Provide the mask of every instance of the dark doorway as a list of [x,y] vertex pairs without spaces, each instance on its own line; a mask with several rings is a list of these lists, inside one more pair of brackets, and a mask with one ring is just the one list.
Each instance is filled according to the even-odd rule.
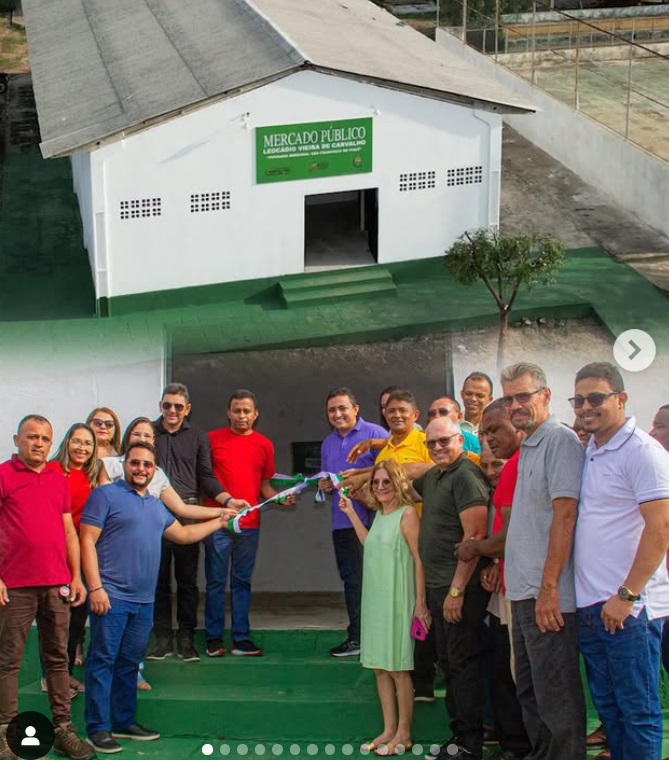
[[[319,444],[330,432],[325,412],[325,398],[334,386],[348,385],[356,394],[363,418],[377,423],[379,415],[378,397],[381,390],[391,384],[413,388],[422,414],[419,422],[426,424],[426,410],[433,399],[451,390],[450,335],[435,334],[373,343],[224,353],[195,356],[179,355],[173,357],[171,379],[185,383],[189,388],[193,405],[192,423],[205,430],[227,425],[226,405],[229,395],[239,388],[250,388],[258,397],[260,414],[256,429],[275,443],[276,469],[281,473],[309,472],[319,465]],[[254,589],[261,591],[333,591],[341,588],[331,546],[331,506],[327,503],[314,503],[314,489],[301,495],[297,507],[270,507],[262,517],[261,544],[254,576]]]
[[305,196],[305,270],[310,271],[325,269],[370,265],[378,261],[378,192],[376,188]]

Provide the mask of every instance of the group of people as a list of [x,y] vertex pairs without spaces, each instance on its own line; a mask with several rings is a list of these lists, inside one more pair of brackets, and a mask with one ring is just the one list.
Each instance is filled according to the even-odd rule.
[[[543,369],[527,362],[508,366],[501,374],[502,396],[493,400],[493,381],[481,371],[468,376],[461,392],[465,413],[453,398],[439,398],[430,405],[425,432],[416,427],[419,415],[412,392],[393,389],[381,405],[391,436],[366,435],[355,397],[346,389],[335,389],[328,399],[328,416],[334,430],[322,450],[336,452],[343,477],[333,498],[335,531],[356,538],[363,554],[362,572],[354,577],[351,562],[339,561],[344,535],[334,539],[351,622],[348,639],[336,654],[359,652],[363,666],[375,669],[384,729],[361,748],[382,756],[402,754],[412,746],[410,729],[414,702],[432,699],[435,658],[444,672],[451,733],[434,758],[482,758],[486,691],[491,695],[498,760],[584,760],[588,745],[606,742],[598,757],[616,760],[660,760],[662,752],[662,715],[659,696],[660,654],[669,667],[669,631],[661,648],[663,623],[669,616],[669,583],[666,560],[669,541],[669,405],[658,409],[649,435],[624,411],[628,398],[620,371],[607,361],[587,364],[576,373],[571,404],[579,434],[550,413],[551,392]],[[603,726],[586,738],[586,711],[578,655],[584,657],[589,689]],[[429,629],[428,636],[415,641],[412,690],[408,688],[407,643],[415,629]],[[481,456],[466,448],[466,433],[477,433]],[[342,524],[337,509],[350,519],[351,525]],[[376,450],[373,466],[363,460]],[[373,520],[364,508],[377,510]]]
[[[177,655],[186,663],[201,659],[194,642],[199,594],[197,584],[199,543],[204,540],[207,587],[205,617],[207,657],[224,656],[225,585],[230,575],[232,654],[259,657],[263,651],[250,639],[250,584],[258,543],[258,524],[249,525],[242,535],[227,531],[228,521],[244,509],[276,494],[269,481],[275,471],[273,445],[253,427],[258,415],[256,396],[241,389],[228,402],[229,426],[205,434],[188,422],[191,406],[187,386],[174,382],[163,389],[158,420],[140,417],[130,422],[121,438],[119,418],[108,407],[95,408],[86,421],[71,425],[54,459],[49,459],[53,441],[52,425],[43,415],[29,414],[20,421],[14,440],[18,452],[0,467],[0,760],[15,758],[6,740],[7,727],[18,713],[18,676],[29,629],[37,621],[42,666],[54,722],[56,753],[79,760],[123,751],[117,739],[156,740],[161,734],[136,722],[137,688],[150,688],[140,676],[143,658],[159,660],[174,655],[170,579],[173,565],[177,586]],[[85,692],[86,740],[80,739],[71,722],[70,698],[80,692]],[[87,617],[90,621],[90,640],[86,657],[85,685],[71,677],[83,639]],[[154,645],[147,653],[150,631],[154,631]]]
[[[485,692],[491,695],[498,760],[577,760],[586,754],[585,707],[579,665],[580,651],[608,747],[602,755],[618,760],[661,760],[662,724],[658,687],[663,620],[669,616],[669,583],[665,561],[669,535],[669,406],[659,409],[649,436],[625,412],[627,395],[617,367],[605,362],[586,365],[576,374],[573,404],[579,435],[550,413],[551,392],[542,368],[526,362],[507,367],[501,375],[502,396],[494,400],[493,380],[481,371],[467,376],[458,399],[443,396],[430,403],[424,431],[413,392],[397,387],[386,388],[380,398],[381,425],[365,421],[351,389],[335,387],[325,399],[331,431],[321,446],[321,469],[341,477],[319,481],[319,489],[331,494],[333,550],[344,590],[348,621],[346,640],[329,652],[332,657],[360,656],[362,665],[375,671],[383,719],[382,731],[362,747],[384,757],[403,753],[412,747],[411,726],[414,702],[434,701],[435,664],[444,671],[450,731],[436,758],[482,758]],[[85,422],[72,424],[54,458],[49,459],[53,436],[49,420],[34,413],[23,418],[14,437],[17,453],[0,467],[0,760],[15,758],[4,736],[18,709],[18,674],[30,625],[37,618],[42,664],[53,717],[57,753],[79,760],[123,751],[118,739],[148,741],[160,735],[135,720],[141,661],[178,655],[185,663],[201,659],[193,641],[197,620],[199,542],[204,541],[206,585],[205,624],[206,656],[225,656],[225,588],[230,577],[232,654],[262,656],[250,633],[251,578],[258,548],[259,510],[240,534],[227,530],[228,520],[247,507],[277,495],[270,481],[275,472],[273,444],[255,429],[259,405],[252,391],[237,391],[228,402],[229,425],[206,434],[191,425],[189,389],[176,382],[163,389],[159,419],[135,418],[121,435],[119,419],[109,407],[94,409]],[[85,692],[86,740],[80,739],[71,722],[71,690]],[[89,616],[85,687],[71,678]],[[173,565],[177,588],[177,642],[173,638],[170,579]]]

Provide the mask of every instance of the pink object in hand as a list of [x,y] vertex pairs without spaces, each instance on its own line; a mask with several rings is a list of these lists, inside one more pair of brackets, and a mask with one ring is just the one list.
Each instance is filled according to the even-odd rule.
[[416,616],[413,621],[410,633],[411,637],[418,640],[422,641],[426,639],[427,635],[427,631],[419,619]]

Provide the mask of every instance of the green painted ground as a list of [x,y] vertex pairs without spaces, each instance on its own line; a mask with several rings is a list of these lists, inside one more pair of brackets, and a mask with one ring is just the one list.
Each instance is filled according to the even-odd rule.
[[[124,742],[123,757],[171,760],[206,757],[210,744],[212,757],[267,757],[332,758],[361,757],[360,744],[374,736],[381,724],[373,674],[361,667],[357,661],[329,658],[328,649],[341,640],[342,631],[299,630],[295,631],[259,631],[253,636],[265,650],[265,657],[252,659],[230,656],[185,664],[173,657],[161,662],[147,662],[145,671],[154,688],[151,692],[139,692],[138,721],[164,734],[159,741],[148,743]],[[443,703],[439,698],[436,704],[416,704],[413,726],[414,741],[423,749],[407,754],[412,757],[422,757],[432,744],[442,742],[447,733]],[[20,676],[20,709],[48,713],[47,697],[39,691],[36,634],[32,630]],[[83,730],[83,699],[81,695],[73,703],[73,717],[76,725]],[[667,678],[663,676],[661,691],[664,704],[667,709]],[[596,726],[596,718],[589,703],[589,730]],[[486,751],[489,758],[497,749],[493,747]],[[196,642],[204,649],[204,640]],[[669,738],[664,746],[669,752]]]
[[[129,327],[166,334],[171,352],[184,354],[369,341],[497,324],[497,312],[491,297],[481,284],[463,288],[445,274],[442,257],[406,263],[386,265],[396,285],[396,294],[385,292],[289,308],[281,301],[279,279],[266,279],[117,298],[104,305],[112,316],[104,320],[107,327],[117,326],[122,335]],[[51,329],[70,329],[64,320],[77,319],[77,331],[83,335],[99,328],[87,255],[82,246],[82,233],[68,160],[43,160],[35,150],[24,153],[8,153],[5,158],[0,215],[0,321],[40,321]],[[652,333],[661,352],[669,352],[669,306],[665,295],[628,266],[614,261],[599,249],[571,250],[555,284],[518,297],[514,317],[578,318],[595,314],[614,335],[633,326]],[[282,279],[290,282],[324,276],[303,274]],[[12,340],[12,330],[5,329],[6,340]]]

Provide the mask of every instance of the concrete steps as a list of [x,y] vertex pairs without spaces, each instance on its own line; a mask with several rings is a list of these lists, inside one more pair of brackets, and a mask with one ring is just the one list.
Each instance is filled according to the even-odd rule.
[[[380,730],[382,722],[373,672],[362,667],[356,658],[331,658],[328,650],[342,641],[343,631],[254,631],[254,639],[265,651],[264,657],[252,658],[227,655],[222,658],[206,658],[203,634],[198,631],[196,645],[202,656],[201,662],[184,663],[175,657],[145,664],[145,674],[153,689],[148,692],[138,692],[138,722],[159,730],[164,737],[199,737],[203,739],[258,740],[266,736],[280,742],[352,742],[356,748]],[[414,737],[425,744],[442,741],[447,729],[443,698],[434,703],[416,705],[413,727]],[[47,696],[40,692],[37,668],[31,658],[33,680],[24,681],[19,697],[21,710],[34,710],[49,715]],[[80,695],[72,703],[74,725],[84,728],[84,696]]]
[[281,298],[287,308],[299,306],[310,306],[315,304],[366,298],[382,295],[396,295],[397,287],[390,272],[385,267],[376,265],[368,268],[352,268],[321,273],[314,273],[281,279],[279,283]]

